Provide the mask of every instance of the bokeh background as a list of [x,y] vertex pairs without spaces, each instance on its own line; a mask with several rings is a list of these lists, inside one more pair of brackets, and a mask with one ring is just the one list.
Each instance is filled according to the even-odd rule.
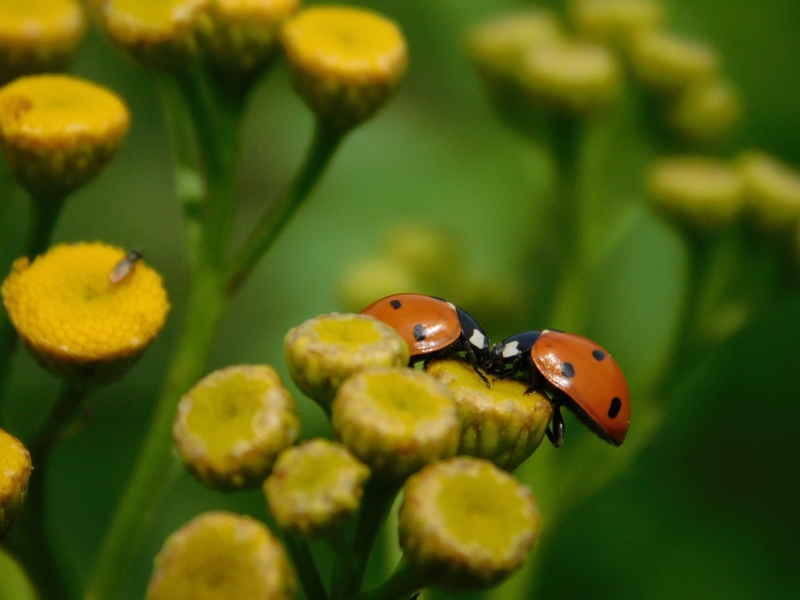
[[[286,376],[281,343],[287,329],[313,316],[339,309],[341,279],[348,266],[377,252],[387,228],[403,221],[444,227],[463,241],[464,277],[516,280],[524,296],[538,285],[526,251],[542,230],[539,212],[551,180],[543,151],[498,121],[465,54],[465,33],[483,18],[530,3],[493,0],[374,1],[354,3],[373,7],[401,23],[411,50],[410,72],[398,99],[348,138],[322,183],[230,307],[213,354],[211,367],[265,361]],[[625,472],[602,490],[571,507],[540,543],[537,569],[526,597],[615,599],[664,598],[800,598],[800,456],[796,434],[800,421],[800,293],[787,293],[719,350],[718,368],[693,384],[691,401],[670,409],[657,435]],[[121,154],[102,175],[71,198],[56,231],[56,241],[100,240],[126,247],[143,247],[147,260],[164,275],[173,306],[167,328],[129,377],[93,397],[91,426],[57,447],[49,482],[49,516],[65,566],[85,580],[138,451],[182,316],[186,269],[180,213],[173,191],[170,153],[155,79],[92,32],[71,72],[116,89],[132,108],[132,130]],[[800,165],[800,3],[794,0],[668,0],[672,29],[714,44],[723,56],[725,74],[737,85],[746,103],[746,118],[736,145],[762,148]],[[593,316],[594,337],[615,355],[632,381],[644,378],[665,359],[683,283],[686,254],[676,233],[644,209],[620,238],[598,287]],[[247,117],[240,231],[293,176],[312,131],[312,116],[292,92],[282,64],[258,86]],[[135,567],[125,598],[142,598],[153,557],[167,535],[198,512],[222,507],[264,518],[264,500],[259,492],[221,496],[183,474],[164,499]],[[9,420],[21,435],[46,412],[58,384],[22,353],[16,360]],[[620,175],[604,178],[606,202],[637,191],[635,175],[626,170],[626,152],[603,152],[596,170]],[[26,200],[19,194],[1,219],[0,242],[3,270],[11,263],[26,211]],[[522,303],[515,320],[488,332],[495,340],[524,329],[547,327]],[[298,393],[306,438],[330,433],[320,410]],[[546,443],[538,453],[556,452]],[[469,308],[481,320],[481,306]]]

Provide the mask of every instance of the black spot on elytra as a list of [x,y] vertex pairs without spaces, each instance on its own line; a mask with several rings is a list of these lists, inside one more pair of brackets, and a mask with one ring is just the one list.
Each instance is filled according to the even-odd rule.
[[413,334],[416,341],[423,341],[426,337],[425,328],[420,324],[416,324],[413,329]]
[[571,378],[575,375],[575,371],[573,365],[567,362],[562,364],[561,371],[562,375],[567,378]]
[[614,397],[611,402],[610,407],[608,411],[608,416],[613,419],[617,417],[621,409],[622,404],[620,398]]
[[606,355],[602,350],[596,349],[592,351],[592,355],[594,359],[598,361],[602,361],[606,356]]
[[401,308],[402,305],[400,301],[395,299],[390,301],[390,305],[395,309],[397,309]]

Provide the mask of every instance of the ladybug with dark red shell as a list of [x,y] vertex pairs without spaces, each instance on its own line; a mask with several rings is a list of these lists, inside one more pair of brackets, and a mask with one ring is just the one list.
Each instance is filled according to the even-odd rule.
[[471,360],[475,371],[488,386],[488,381],[478,368],[488,359],[490,350],[489,339],[483,327],[468,313],[452,303],[440,298],[421,294],[403,293],[388,296],[373,303],[361,311],[361,314],[370,315],[392,326],[407,343],[410,350],[410,364],[447,354],[454,354],[463,350]]
[[585,425],[602,439],[616,446],[624,442],[629,428],[631,411],[629,390],[621,369],[608,352],[587,338],[555,330],[527,332],[510,337],[493,346],[485,364],[486,369],[504,380],[520,372],[528,374],[534,389],[542,389],[550,395],[554,405],[552,430],[548,427],[547,436],[556,448],[563,443],[565,425],[559,408],[564,405]]

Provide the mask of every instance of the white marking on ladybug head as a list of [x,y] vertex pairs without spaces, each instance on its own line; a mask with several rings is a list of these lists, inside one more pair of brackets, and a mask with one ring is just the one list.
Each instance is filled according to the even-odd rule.
[[474,346],[480,349],[484,348],[486,341],[485,335],[475,328],[472,335],[469,339],[470,343]]
[[516,356],[520,353],[518,347],[519,343],[518,341],[514,341],[504,345],[502,354],[503,358],[508,358]]

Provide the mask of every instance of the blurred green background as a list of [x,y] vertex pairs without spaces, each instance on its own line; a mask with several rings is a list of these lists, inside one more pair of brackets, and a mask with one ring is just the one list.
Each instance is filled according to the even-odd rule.
[[[627,471],[604,490],[569,510],[535,552],[542,552],[537,577],[540,598],[800,598],[800,454],[796,442],[800,413],[800,294],[785,296],[721,349],[718,371],[693,385],[693,402],[670,410],[663,428]],[[540,151],[501,124],[489,107],[479,81],[464,55],[464,33],[485,17],[529,3],[491,0],[359,1],[396,19],[407,34],[411,55],[409,77],[398,98],[372,121],[349,136],[321,185],[229,308],[210,367],[259,362],[271,363],[286,377],[281,344],[286,330],[310,317],[339,308],[337,289],[346,266],[375,253],[386,228],[406,220],[444,225],[467,241],[464,260],[472,272],[519,278],[527,289],[535,288],[525,253],[541,226],[537,213],[548,186],[547,162]],[[71,198],[56,231],[56,241],[100,240],[126,247],[143,247],[147,261],[163,274],[174,307],[165,331],[128,378],[93,397],[91,427],[57,447],[49,481],[49,517],[66,567],[85,579],[139,448],[182,316],[186,270],[180,213],[173,193],[170,155],[155,79],[92,33],[72,72],[111,87],[123,96],[132,110],[132,130],[120,155],[102,175]],[[737,84],[745,100],[747,117],[737,145],[762,148],[800,165],[800,3],[796,0],[669,0],[671,29],[715,44],[723,57],[725,74]],[[592,334],[615,355],[632,381],[643,378],[663,360],[683,282],[684,254],[678,237],[656,217],[642,211],[620,241],[600,284]],[[311,134],[312,116],[291,90],[282,64],[260,84],[247,115],[241,230],[290,179]],[[222,507],[264,518],[264,498],[257,492],[225,496],[211,492],[184,473],[164,500],[135,567],[126,598],[142,598],[153,557],[168,534],[200,511]],[[9,419],[20,436],[43,415],[54,395],[57,383],[22,354],[16,359]],[[0,241],[4,269],[10,262],[27,205],[20,195],[4,216]],[[297,393],[307,437],[329,434],[321,410]],[[629,172],[627,188],[609,175],[604,191],[608,202],[631,191]],[[525,328],[547,327],[523,313],[519,319]],[[625,164],[607,164],[610,172],[625,172]],[[494,340],[517,332],[489,331]]]

